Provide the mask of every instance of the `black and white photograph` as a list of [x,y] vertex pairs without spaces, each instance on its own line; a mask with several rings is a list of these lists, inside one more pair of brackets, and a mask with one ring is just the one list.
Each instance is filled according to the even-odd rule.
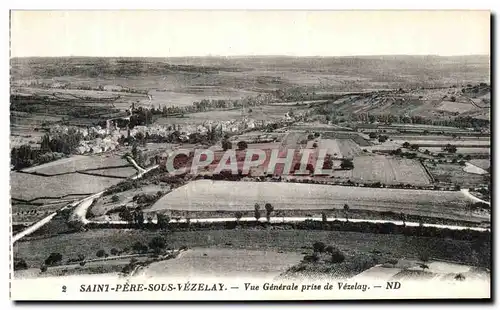
[[178,10],[10,10],[10,204],[11,300],[263,300],[490,299],[492,268],[491,107],[490,12],[477,10],[358,10],[354,11]]

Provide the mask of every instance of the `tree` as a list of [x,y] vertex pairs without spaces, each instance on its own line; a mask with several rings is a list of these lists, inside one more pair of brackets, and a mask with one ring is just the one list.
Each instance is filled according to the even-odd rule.
[[111,198],[111,201],[114,203],[118,202],[120,200],[118,196],[117,195],[113,195]]
[[62,261],[62,254],[53,252],[53,253],[50,254],[45,261],[45,265],[51,266],[56,264]]
[[465,276],[462,274],[460,273],[458,274],[453,278],[458,281],[463,281],[465,280]]
[[244,150],[248,148],[248,146],[247,142],[243,141],[241,141],[237,143],[237,146],[238,150]]
[[419,258],[424,264],[428,262],[429,260],[429,256],[426,252],[422,252],[421,254],[420,252]]
[[345,259],[345,255],[338,249],[334,249],[332,253],[331,251],[331,262],[334,263],[340,263],[344,261]]
[[379,142],[382,143],[387,141],[388,140],[388,136],[384,135],[380,135],[378,139]]
[[105,257],[107,253],[106,253],[104,249],[101,249],[96,252],[96,256],[99,258]]
[[162,250],[166,248],[166,240],[161,236],[155,236],[149,243],[149,248],[151,248],[155,253],[159,254]]
[[168,215],[160,213],[158,213],[157,216],[157,225],[161,228],[166,228],[171,219],[170,218]]
[[135,252],[142,253],[147,253],[148,249],[148,247],[142,243],[138,241],[132,246],[132,248]]
[[48,133],[46,133],[42,138],[40,145],[41,145],[41,150],[43,153],[50,152],[52,151],[50,147],[50,137]]
[[144,145],[146,141],[145,139],[145,135],[141,132],[137,132],[134,137],[137,141],[143,145]]
[[326,253],[330,253],[330,254],[334,252],[335,248],[331,245],[330,245],[326,247],[325,250]]
[[345,213],[346,222],[350,221],[349,220],[348,216],[349,214],[349,210],[350,208],[348,204],[345,204],[343,207],[344,215]]
[[254,216],[258,222],[258,220],[259,220],[261,216],[260,212],[260,208],[259,204],[256,203],[254,206]]
[[350,170],[354,168],[353,160],[344,158],[344,159],[341,160],[341,169],[348,170]]
[[124,206],[122,210],[118,214],[120,218],[121,219],[128,222],[133,222],[134,220],[134,216],[130,210],[130,209]]
[[131,151],[133,159],[136,160],[138,159],[139,151],[137,147],[137,145],[135,142],[132,148],[132,151]]
[[409,148],[410,147],[410,143],[408,142],[404,142],[402,146],[404,147],[402,148]]
[[444,148],[443,146],[443,150],[449,153],[456,153],[457,149],[458,148],[454,145],[447,144]]
[[135,224],[139,227],[142,227],[144,223],[144,213],[138,208],[135,209],[133,213],[134,219]]
[[266,203],[265,205],[266,213],[266,217],[268,222],[270,222],[270,218],[273,211],[274,211],[274,207],[269,203]]
[[119,254],[119,252],[116,248],[112,248],[110,251],[110,254],[114,256],[115,256]]
[[237,212],[236,210],[235,215],[237,222],[239,222],[243,215],[242,212],[238,211]]
[[324,243],[318,241],[313,243],[313,251],[316,253],[322,253],[324,252],[326,247]]
[[400,213],[400,216],[399,216],[402,222],[403,222],[403,226],[406,227],[406,217],[405,213]]
[[17,257],[14,257],[14,265],[13,263],[14,270],[21,270],[29,268],[25,260],[21,258]]
[[419,265],[421,269],[422,267],[422,270],[429,269],[429,266],[426,264],[421,264]]
[[370,132],[369,134],[369,138],[372,139],[376,139],[377,137],[377,133],[373,132]]
[[229,149],[232,149],[232,143],[227,140],[223,140],[221,143],[222,145],[222,149],[225,151]]
[[323,212],[321,213],[322,217],[322,222],[325,223],[327,222],[327,216],[325,212]]

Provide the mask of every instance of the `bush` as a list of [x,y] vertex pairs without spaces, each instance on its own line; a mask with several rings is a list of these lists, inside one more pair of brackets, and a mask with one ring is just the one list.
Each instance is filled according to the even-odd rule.
[[326,253],[330,253],[330,254],[334,252],[335,248],[331,245],[330,245],[326,247],[325,251]]
[[47,259],[45,261],[45,265],[51,266],[61,262],[62,260],[62,254],[58,253],[51,253]]
[[334,263],[340,263],[344,261],[345,260],[345,256],[340,250],[336,249],[335,249],[331,255],[331,262]]
[[397,259],[389,259],[387,262],[388,264],[395,265],[399,262],[398,261]]
[[42,272],[46,272],[47,270],[47,266],[46,265],[42,265],[40,268],[41,273]]
[[29,268],[25,260],[21,258],[14,258],[14,270],[21,270]]
[[247,142],[243,141],[241,141],[237,143],[237,146],[238,150],[244,150],[248,148],[248,146]]
[[117,195],[113,195],[111,199],[112,202],[115,203],[119,201],[120,200],[118,196]]
[[99,258],[105,257],[106,255],[106,254],[105,250],[101,249],[96,252],[96,256]]
[[341,168],[345,170],[349,170],[354,168],[354,165],[352,160],[348,159],[342,159],[341,164]]
[[119,253],[119,251],[117,249],[113,248],[110,250],[110,254],[114,256],[118,255]]
[[313,248],[314,252],[318,252],[321,253],[325,251],[325,247],[326,247],[324,243],[322,242],[314,242],[313,244]]
[[388,140],[388,136],[384,135],[380,135],[382,136],[379,136],[378,141],[382,143],[387,141]]
[[304,262],[317,262],[319,261],[319,257],[318,253],[314,253],[311,255],[305,255],[303,259]]
[[135,252],[143,254],[148,252],[148,246],[141,243],[142,242],[137,241],[132,247],[132,248]]
[[79,264],[81,266],[83,266],[87,263],[85,261],[81,261]]
[[162,249],[164,249],[166,246],[166,241],[163,237],[159,236],[155,236],[149,243],[149,248],[150,248],[156,253],[160,253]]

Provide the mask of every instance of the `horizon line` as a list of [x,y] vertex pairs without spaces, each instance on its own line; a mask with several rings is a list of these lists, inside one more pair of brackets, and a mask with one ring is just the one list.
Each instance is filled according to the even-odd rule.
[[371,54],[349,55],[290,55],[268,54],[253,55],[244,54],[240,55],[196,55],[174,56],[118,56],[74,55],[62,55],[40,56],[33,55],[25,56],[10,56],[9,59],[22,58],[246,58],[269,57],[306,58],[351,58],[374,57],[474,57],[474,56],[478,57],[491,56],[491,54],[464,54],[450,55],[428,54]]

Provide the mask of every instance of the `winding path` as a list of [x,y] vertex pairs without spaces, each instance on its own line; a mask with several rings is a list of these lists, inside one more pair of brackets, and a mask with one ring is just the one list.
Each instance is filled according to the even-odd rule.
[[[51,221],[59,212],[71,207],[76,207],[70,216],[70,221],[71,219],[79,221],[83,224],[90,222],[86,218],[86,214],[87,210],[91,205],[94,200],[102,195],[104,191],[100,192],[89,196],[65,206],[57,211],[51,214],[39,221],[34,224],[23,231],[13,236],[12,243],[14,243],[24,237],[33,233]],[[129,158],[130,161],[138,171],[138,173],[129,179],[135,180],[142,177],[146,173],[154,169],[158,168],[158,164],[149,168],[145,169],[141,167],[137,164],[133,158]]]
[[461,189],[461,192],[468,198],[474,201],[475,202],[479,202],[484,203],[488,205],[491,205],[490,202],[489,202],[482,200],[481,199],[476,197],[471,194],[469,189]]

